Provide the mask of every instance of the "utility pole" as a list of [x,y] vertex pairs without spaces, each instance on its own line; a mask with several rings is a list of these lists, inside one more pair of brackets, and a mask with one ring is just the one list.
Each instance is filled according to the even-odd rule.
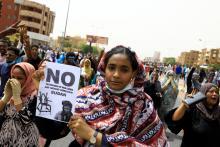
[[64,48],[64,44],[66,35],[66,32],[68,20],[69,10],[70,4],[70,0],[69,0],[68,5],[67,13],[66,18],[65,29],[63,34],[63,38],[62,41],[63,39],[61,47],[63,49]]
[[69,10],[70,4],[70,0],[69,0],[67,13],[65,26],[64,37],[64,39],[66,35],[66,31],[68,20]]

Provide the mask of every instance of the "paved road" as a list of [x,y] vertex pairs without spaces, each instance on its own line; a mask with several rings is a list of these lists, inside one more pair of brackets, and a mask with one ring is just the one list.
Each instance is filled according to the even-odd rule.
[[[167,133],[168,140],[170,144],[170,147],[180,147],[183,132],[181,132],[177,135],[176,135],[172,133],[168,130],[166,130],[166,135]],[[54,141],[51,143],[50,147],[68,147],[69,143],[73,140],[73,138],[71,134],[71,133],[69,134],[64,138]],[[179,83],[179,93],[176,103],[174,107],[177,107],[180,103],[181,100],[184,96],[185,89],[184,87],[183,80],[180,80]]]

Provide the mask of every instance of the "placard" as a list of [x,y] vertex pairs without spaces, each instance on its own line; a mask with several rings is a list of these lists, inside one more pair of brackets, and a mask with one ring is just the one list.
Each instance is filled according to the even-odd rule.
[[78,89],[79,82],[81,69],[78,67],[51,62],[47,62],[45,70],[45,75],[44,80],[41,80],[40,83],[37,98],[36,116],[38,116],[58,121],[67,122],[68,122],[70,118],[74,112],[75,108],[76,96]]

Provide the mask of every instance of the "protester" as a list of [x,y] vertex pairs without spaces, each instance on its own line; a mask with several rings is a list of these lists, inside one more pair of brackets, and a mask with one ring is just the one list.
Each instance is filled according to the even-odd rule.
[[2,40],[0,40],[0,70],[2,66],[6,61],[6,53],[8,46],[6,42]]
[[77,55],[76,56],[74,52],[68,52],[66,55],[66,57],[64,63],[64,64],[69,65],[75,66],[79,66],[79,64],[77,60],[78,56]]
[[166,113],[174,107],[177,97],[178,93],[178,86],[176,82],[174,80],[175,74],[173,70],[169,70],[168,72],[167,70],[166,76],[163,81],[162,84],[162,90],[163,96],[161,104],[158,110],[159,115],[161,120],[164,122],[164,117]]
[[181,103],[179,107],[170,111],[166,117],[166,122],[168,126],[168,127],[173,133],[178,134],[182,129],[184,130],[182,142],[181,147],[219,147],[220,145],[219,139],[220,133],[220,117],[219,94],[219,90],[217,86],[211,83],[207,83],[201,86],[200,92],[201,92],[206,95],[206,99],[205,99],[201,102],[197,103],[196,105],[190,106],[184,103]]
[[201,86],[201,83],[199,81],[200,78],[198,73],[196,72],[194,71],[196,71],[196,67],[194,66],[193,66],[190,71],[187,77],[187,94],[191,94],[192,95],[196,94],[199,90]]
[[6,63],[3,64],[0,71],[1,82],[0,89],[0,97],[4,96],[3,95],[4,88],[6,83],[10,77],[10,72],[13,65],[16,64],[16,60],[19,55],[19,50],[17,48],[13,47],[9,47],[7,50],[6,55]]
[[94,76],[94,71],[92,67],[91,66],[91,61],[89,59],[85,59],[84,64],[82,68],[81,74],[83,82],[83,85],[81,85],[82,87],[90,85],[92,78],[93,74]]
[[32,45],[30,48],[31,59],[30,57],[29,59],[28,57],[27,62],[33,65],[37,71],[38,67],[38,66],[42,59],[39,57],[39,55],[38,51],[39,47],[36,45]]
[[33,66],[28,63],[23,62],[14,65],[11,70],[11,79],[8,80],[5,86],[3,98],[0,101],[0,109],[1,113],[4,117],[4,121],[1,128],[0,133],[0,146],[38,146],[39,133],[37,128],[33,121],[32,121],[35,114],[36,94],[36,89],[31,76],[35,70]]
[[150,79],[144,82],[144,91],[151,96],[152,100],[153,100],[155,109],[158,109],[160,107],[162,99],[162,89],[160,81],[158,80],[159,74],[157,71],[153,71],[150,76]]
[[[71,118],[68,125],[77,140],[81,145],[94,144],[98,146],[106,146],[110,145],[115,146],[167,146],[167,140],[162,123],[159,118],[155,109],[154,108],[152,100],[144,91],[143,84],[145,77],[144,67],[136,57],[135,53],[128,48],[121,46],[117,46],[105,54],[99,65],[99,70],[102,76],[103,77],[99,77],[98,84],[86,87],[78,91],[78,95],[76,100],[75,113]],[[76,141],[70,145],[75,146]]]

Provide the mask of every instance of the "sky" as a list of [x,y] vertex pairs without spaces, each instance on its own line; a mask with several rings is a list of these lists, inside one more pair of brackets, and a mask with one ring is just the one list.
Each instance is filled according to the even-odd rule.
[[[178,57],[182,51],[199,50],[203,48],[216,48],[220,47],[220,0],[70,0],[70,8],[66,32],[66,35],[71,36],[77,36],[86,37],[87,34],[108,37],[109,39],[109,44],[105,48],[107,50],[117,45],[122,45],[132,47],[130,48],[137,52],[139,58],[152,57],[155,51],[159,51],[162,57]],[[53,33],[50,35],[55,38],[64,34],[68,4],[68,0],[32,0],[46,5],[53,11],[55,12],[55,21]]]

